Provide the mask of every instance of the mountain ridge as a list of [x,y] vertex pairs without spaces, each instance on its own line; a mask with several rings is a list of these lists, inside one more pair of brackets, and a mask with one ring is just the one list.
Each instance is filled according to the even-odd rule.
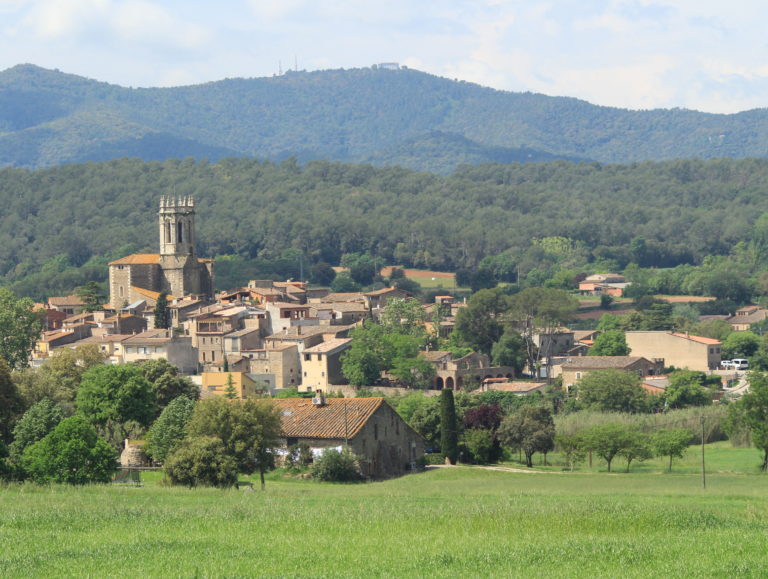
[[509,92],[440,77],[411,69],[387,70],[373,68],[289,73],[275,77],[235,78],[173,88],[128,88],[24,63],[0,72],[0,165],[33,168],[130,156],[153,161],[187,156],[215,160],[230,156],[247,156],[277,161],[294,156],[300,161],[324,160],[401,166],[447,174],[461,164],[559,159],[623,163],[681,158],[762,157],[768,155],[768,109],[757,109],[726,115],[679,109],[630,110],[596,105],[571,97],[555,97],[527,92]]

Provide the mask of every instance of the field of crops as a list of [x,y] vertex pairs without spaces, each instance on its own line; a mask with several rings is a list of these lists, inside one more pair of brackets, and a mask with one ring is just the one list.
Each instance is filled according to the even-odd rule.
[[[15,486],[0,490],[0,577],[61,576],[394,576],[476,577],[499,576],[680,576],[761,577],[768,576],[768,478],[755,472],[756,450],[738,457],[746,468],[709,473],[707,490],[702,490],[693,455],[679,465],[681,473],[663,474],[650,464],[643,473],[549,472],[522,474],[469,467],[437,468],[391,481],[353,485],[333,485],[272,475],[265,491],[167,488],[159,484],[159,472],[148,475],[142,487],[95,486],[82,488]],[[728,454],[722,444],[714,450],[714,456]]]

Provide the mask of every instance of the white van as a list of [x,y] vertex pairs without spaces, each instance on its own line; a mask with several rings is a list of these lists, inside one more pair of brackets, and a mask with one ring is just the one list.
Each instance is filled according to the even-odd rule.
[[748,360],[744,359],[733,359],[732,361],[733,367],[734,369],[739,370],[746,370],[750,367],[749,366]]

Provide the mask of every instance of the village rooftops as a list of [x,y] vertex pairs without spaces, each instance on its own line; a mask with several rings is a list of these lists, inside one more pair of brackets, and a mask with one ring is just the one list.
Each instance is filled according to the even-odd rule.
[[304,354],[332,354],[342,349],[353,340],[349,338],[336,338],[321,343],[310,348],[304,349]]
[[330,293],[320,299],[320,303],[339,302],[365,302],[365,294],[358,292],[350,292],[346,293]]
[[326,334],[332,334],[337,335],[348,330],[355,325],[341,325],[337,326],[319,325],[301,326],[292,326],[280,332],[267,336],[267,340],[300,340],[310,336]]
[[644,359],[643,357],[635,356],[583,356],[581,357],[575,357],[568,360],[562,365],[563,368],[576,369],[588,369],[592,370],[601,369],[623,369]]
[[71,295],[67,296],[59,296],[49,297],[48,302],[49,306],[53,307],[74,306],[83,306],[84,302],[76,295]]
[[150,344],[158,344],[171,342],[176,337],[173,330],[159,329],[152,329],[132,336],[128,339],[124,341],[127,343]]
[[384,398],[324,398],[322,406],[314,404],[312,399],[299,398],[273,399],[272,401],[280,412],[283,435],[288,438],[336,439],[341,440],[353,438],[359,433],[368,420],[384,402]]
[[440,361],[447,357],[451,357],[451,353],[448,351],[431,350],[429,351],[423,351],[419,352],[420,357],[427,361],[432,363]]

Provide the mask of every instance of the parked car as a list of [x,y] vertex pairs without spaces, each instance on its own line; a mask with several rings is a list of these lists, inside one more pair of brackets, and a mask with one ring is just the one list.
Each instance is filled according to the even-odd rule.
[[733,360],[722,360],[720,364],[722,368],[727,369],[735,369],[735,368]]
[[733,368],[737,370],[746,370],[750,367],[749,366],[748,360],[744,359],[734,359],[732,360],[733,366]]

